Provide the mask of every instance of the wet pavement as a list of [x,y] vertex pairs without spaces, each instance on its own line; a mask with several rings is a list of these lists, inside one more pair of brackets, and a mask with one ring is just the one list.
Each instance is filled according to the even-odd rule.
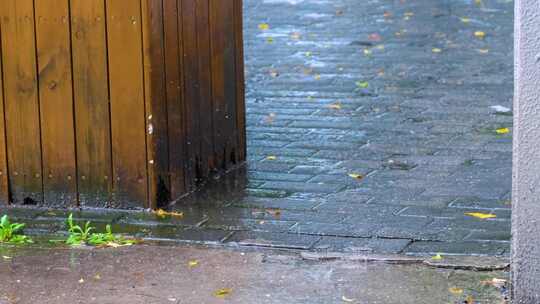
[[[90,211],[74,214],[78,220],[91,220],[101,227],[112,222],[114,231],[149,239],[179,242],[251,246],[329,252],[372,252],[417,255],[452,254],[509,256],[510,250],[510,213],[513,67],[512,57],[513,1],[506,0],[245,0],[245,25],[247,96],[248,160],[246,166],[213,181],[192,197],[177,202],[171,209],[184,213],[182,217],[160,216],[138,212]],[[64,220],[69,212],[59,211],[10,209],[5,212],[28,224],[28,233],[65,234]]]
[[364,258],[345,260],[314,261],[295,254],[274,252],[247,252],[206,248],[139,245],[125,248],[105,249],[20,248],[16,249],[0,248],[0,304],[67,303],[133,304],[190,303],[353,303],[385,304],[480,303],[503,304],[509,288],[505,282],[509,274],[503,271],[487,271],[481,272],[439,268],[418,264],[390,264],[379,261],[369,261]]

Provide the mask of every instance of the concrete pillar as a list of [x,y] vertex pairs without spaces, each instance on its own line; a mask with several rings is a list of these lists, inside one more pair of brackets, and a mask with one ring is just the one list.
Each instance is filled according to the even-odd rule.
[[517,0],[515,13],[515,86],[514,123],[513,216],[513,245],[512,262],[514,303],[525,304],[535,304],[540,303],[540,2],[536,0]]

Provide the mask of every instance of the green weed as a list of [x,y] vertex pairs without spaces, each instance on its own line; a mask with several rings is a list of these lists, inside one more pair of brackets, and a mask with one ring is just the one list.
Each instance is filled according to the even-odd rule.
[[74,223],[73,218],[73,214],[70,214],[67,220],[68,230],[69,234],[66,244],[73,246],[88,245],[92,246],[109,247],[116,247],[132,245],[137,242],[134,240],[126,239],[120,236],[113,234],[112,229],[110,225],[106,225],[106,233],[92,233],[96,228],[91,226],[91,222],[87,221],[83,227]]
[[21,244],[26,244],[34,242],[28,237],[22,234],[25,224],[19,223],[11,223],[8,216],[4,215],[0,220],[0,243]]

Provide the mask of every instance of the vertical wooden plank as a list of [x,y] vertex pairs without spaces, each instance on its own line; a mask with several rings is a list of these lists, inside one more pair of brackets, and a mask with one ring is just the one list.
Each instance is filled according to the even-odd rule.
[[36,53],[34,23],[34,9],[32,0],[1,0],[0,5],[0,19],[2,30],[1,42],[2,46],[4,92],[6,128],[6,137],[8,160],[10,189],[12,202],[18,204],[26,203],[30,204],[39,203],[43,200],[39,109],[36,66]]
[[210,169],[215,167],[213,157],[213,143],[214,139],[213,128],[213,121],[212,88],[212,74],[210,52],[209,0],[196,0],[196,17],[198,58],[199,80],[199,100],[197,101],[200,105],[198,117],[200,128],[200,132],[199,136],[201,137],[199,149],[199,174],[202,179],[208,178]]
[[198,114],[200,111],[200,91],[199,68],[197,38],[197,27],[196,18],[197,20],[196,0],[182,0],[181,10],[182,26],[183,63],[184,85],[184,102],[186,145],[186,154],[185,171],[187,190],[191,191],[195,189],[195,182],[200,142],[199,130],[201,129]]
[[143,62],[141,21],[141,4],[139,0],[108,0],[106,4],[107,12],[107,23],[109,54],[109,76],[111,111],[113,174],[114,178],[113,189],[113,201],[116,206],[129,208],[140,207],[148,207],[148,187],[146,141]]
[[141,0],[142,9],[144,57],[145,94],[147,133],[148,166],[149,186],[149,201],[152,207],[161,207],[170,201],[170,179],[168,173],[169,165],[167,101],[166,96],[164,40],[164,19],[163,0]]
[[36,0],[35,4],[36,24],[36,34],[38,61],[38,70],[42,139],[44,182],[44,200],[47,205],[58,205],[68,207],[77,205],[76,164],[74,120],[70,38],[69,9],[68,0]]
[[219,1],[211,0],[210,15],[211,42],[212,58],[212,77],[214,136],[214,152],[218,169],[225,169],[230,165],[231,157],[235,150],[237,145],[236,114],[236,80],[235,37],[234,6],[232,1]]
[[235,47],[236,69],[236,117],[237,122],[236,127],[238,139],[237,154],[237,161],[246,161],[246,128],[245,115],[246,117],[245,108],[245,86],[244,63],[243,29],[243,0],[233,0],[234,8],[235,36]]
[[180,0],[164,0],[165,52],[165,56],[166,92],[168,121],[169,149],[169,162],[171,193],[171,198],[175,199],[186,193],[184,173],[185,143],[185,133],[183,115],[185,114],[183,110],[183,91],[182,54],[182,44],[181,15],[179,14],[182,3]]
[[[2,48],[1,43],[0,44],[0,205],[5,205],[9,204],[9,191],[7,173],[7,162],[6,147],[5,128],[4,105],[3,83],[3,79]],[[0,24],[0,40],[1,42],[2,31],[1,21]],[[2,17],[0,14],[0,20]]]
[[76,126],[77,157],[79,201],[81,206],[107,207],[109,202],[112,188],[112,171],[109,106],[107,59],[107,49],[105,17],[105,0],[71,0],[71,7],[73,77]]

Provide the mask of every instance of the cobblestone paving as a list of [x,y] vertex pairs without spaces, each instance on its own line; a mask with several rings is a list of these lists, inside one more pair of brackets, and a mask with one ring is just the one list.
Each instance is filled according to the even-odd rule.
[[[137,213],[109,212],[105,215],[89,212],[75,214],[79,219],[88,218],[101,223],[112,221],[116,230],[150,238],[314,250],[388,252],[414,254],[432,253],[509,255],[510,217],[512,103],[512,55],[513,1],[506,0],[245,0],[245,18],[249,160],[246,168],[213,183],[188,201],[179,202],[174,208],[185,213],[183,218],[165,218]],[[37,211],[33,214],[11,210],[11,214],[33,219],[30,229],[62,230],[60,222],[68,213]],[[465,214],[472,212],[495,215],[495,219],[480,219]]]

